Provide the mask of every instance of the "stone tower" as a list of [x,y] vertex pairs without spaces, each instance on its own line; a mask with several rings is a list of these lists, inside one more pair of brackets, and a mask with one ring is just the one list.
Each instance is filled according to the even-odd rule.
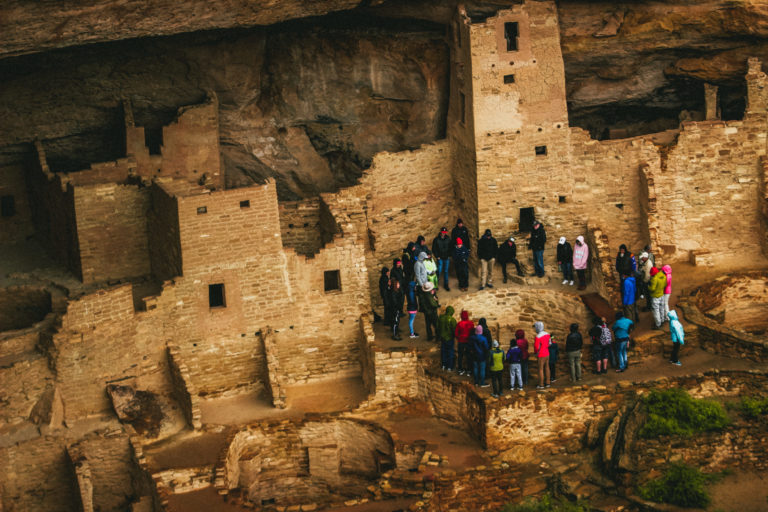
[[489,227],[502,236],[512,231],[528,229],[542,201],[557,201],[572,194],[573,180],[569,171],[570,147],[563,61],[560,44],[557,10],[554,2],[528,0],[498,11],[489,17],[460,8],[455,19],[453,33],[451,108],[449,114],[449,134],[455,150],[455,174],[459,199],[470,226],[479,232]]

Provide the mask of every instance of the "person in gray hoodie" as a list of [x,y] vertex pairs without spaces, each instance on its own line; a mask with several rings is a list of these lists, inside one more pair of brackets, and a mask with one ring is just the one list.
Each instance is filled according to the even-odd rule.
[[422,252],[418,254],[417,260],[414,264],[414,272],[415,280],[419,286],[424,286],[428,281],[428,275],[427,270],[425,266],[424,261],[427,257],[426,252]]

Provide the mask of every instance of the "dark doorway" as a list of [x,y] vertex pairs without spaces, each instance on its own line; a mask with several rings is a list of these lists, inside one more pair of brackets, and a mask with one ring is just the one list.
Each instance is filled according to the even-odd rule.
[[519,231],[524,232],[529,232],[533,230],[533,226],[535,218],[534,207],[527,207],[525,208],[520,208]]

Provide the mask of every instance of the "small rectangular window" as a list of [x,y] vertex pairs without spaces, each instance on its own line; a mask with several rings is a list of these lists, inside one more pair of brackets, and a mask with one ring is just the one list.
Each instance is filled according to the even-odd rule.
[[538,156],[542,156],[547,155],[547,146],[536,146],[535,149],[535,154]]
[[324,291],[327,292],[336,290],[340,290],[340,270],[330,270],[324,272]]
[[566,196],[559,196],[558,198],[558,202],[561,203],[567,203]]
[[205,206],[200,206],[202,207],[197,207],[197,213],[198,215],[207,213],[207,207]]
[[460,121],[461,123],[465,123],[466,117],[466,99],[465,94],[460,92]]
[[16,212],[15,207],[15,199],[13,195],[7,195],[0,197],[0,216],[5,217],[10,217],[14,216]]
[[532,231],[535,218],[534,209],[533,207],[527,207],[525,208],[520,208],[519,231],[524,232],[528,232]]
[[240,201],[240,208],[242,209],[246,208],[250,208],[250,201],[248,200],[243,200],[245,201]]
[[504,75],[503,80],[504,84],[510,84],[515,83],[515,78],[514,74],[507,74],[509,75]]
[[504,25],[504,34],[506,41],[506,47],[507,51],[518,51],[518,46],[519,26],[518,22],[506,22]]
[[226,307],[224,284],[220,283],[218,284],[213,284],[209,285],[209,307],[211,308]]

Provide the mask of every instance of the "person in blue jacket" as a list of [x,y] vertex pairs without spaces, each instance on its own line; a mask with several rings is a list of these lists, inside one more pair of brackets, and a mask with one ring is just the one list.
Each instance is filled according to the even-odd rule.
[[669,320],[670,333],[673,344],[673,348],[670,362],[678,366],[682,366],[679,360],[679,352],[680,348],[684,343],[685,333],[682,325],[678,318],[677,314],[673,309],[666,314]]
[[622,300],[624,317],[632,320],[636,323],[638,321],[637,302],[636,304],[637,296],[636,280],[634,276],[629,276],[624,279],[622,283]]
[[[628,362],[627,359],[627,350],[630,337],[630,333],[634,326],[634,322],[628,318],[621,312],[616,312],[616,320],[613,325],[612,328],[614,334],[618,363],[618,367],[616,368],[616,372],[622,372],[626,371]],[[630,277],[625,279],[625,283],[628,280],[633,278]]]
[[483,326],[477,325],[475,329],[475,334],[470,337],[469,342],[471,345],[473,353],[473,372],[475,385],[482,387],[490,386],[485,382],[487,362],[490,354],[490,345],[487,339],[483,334]]

